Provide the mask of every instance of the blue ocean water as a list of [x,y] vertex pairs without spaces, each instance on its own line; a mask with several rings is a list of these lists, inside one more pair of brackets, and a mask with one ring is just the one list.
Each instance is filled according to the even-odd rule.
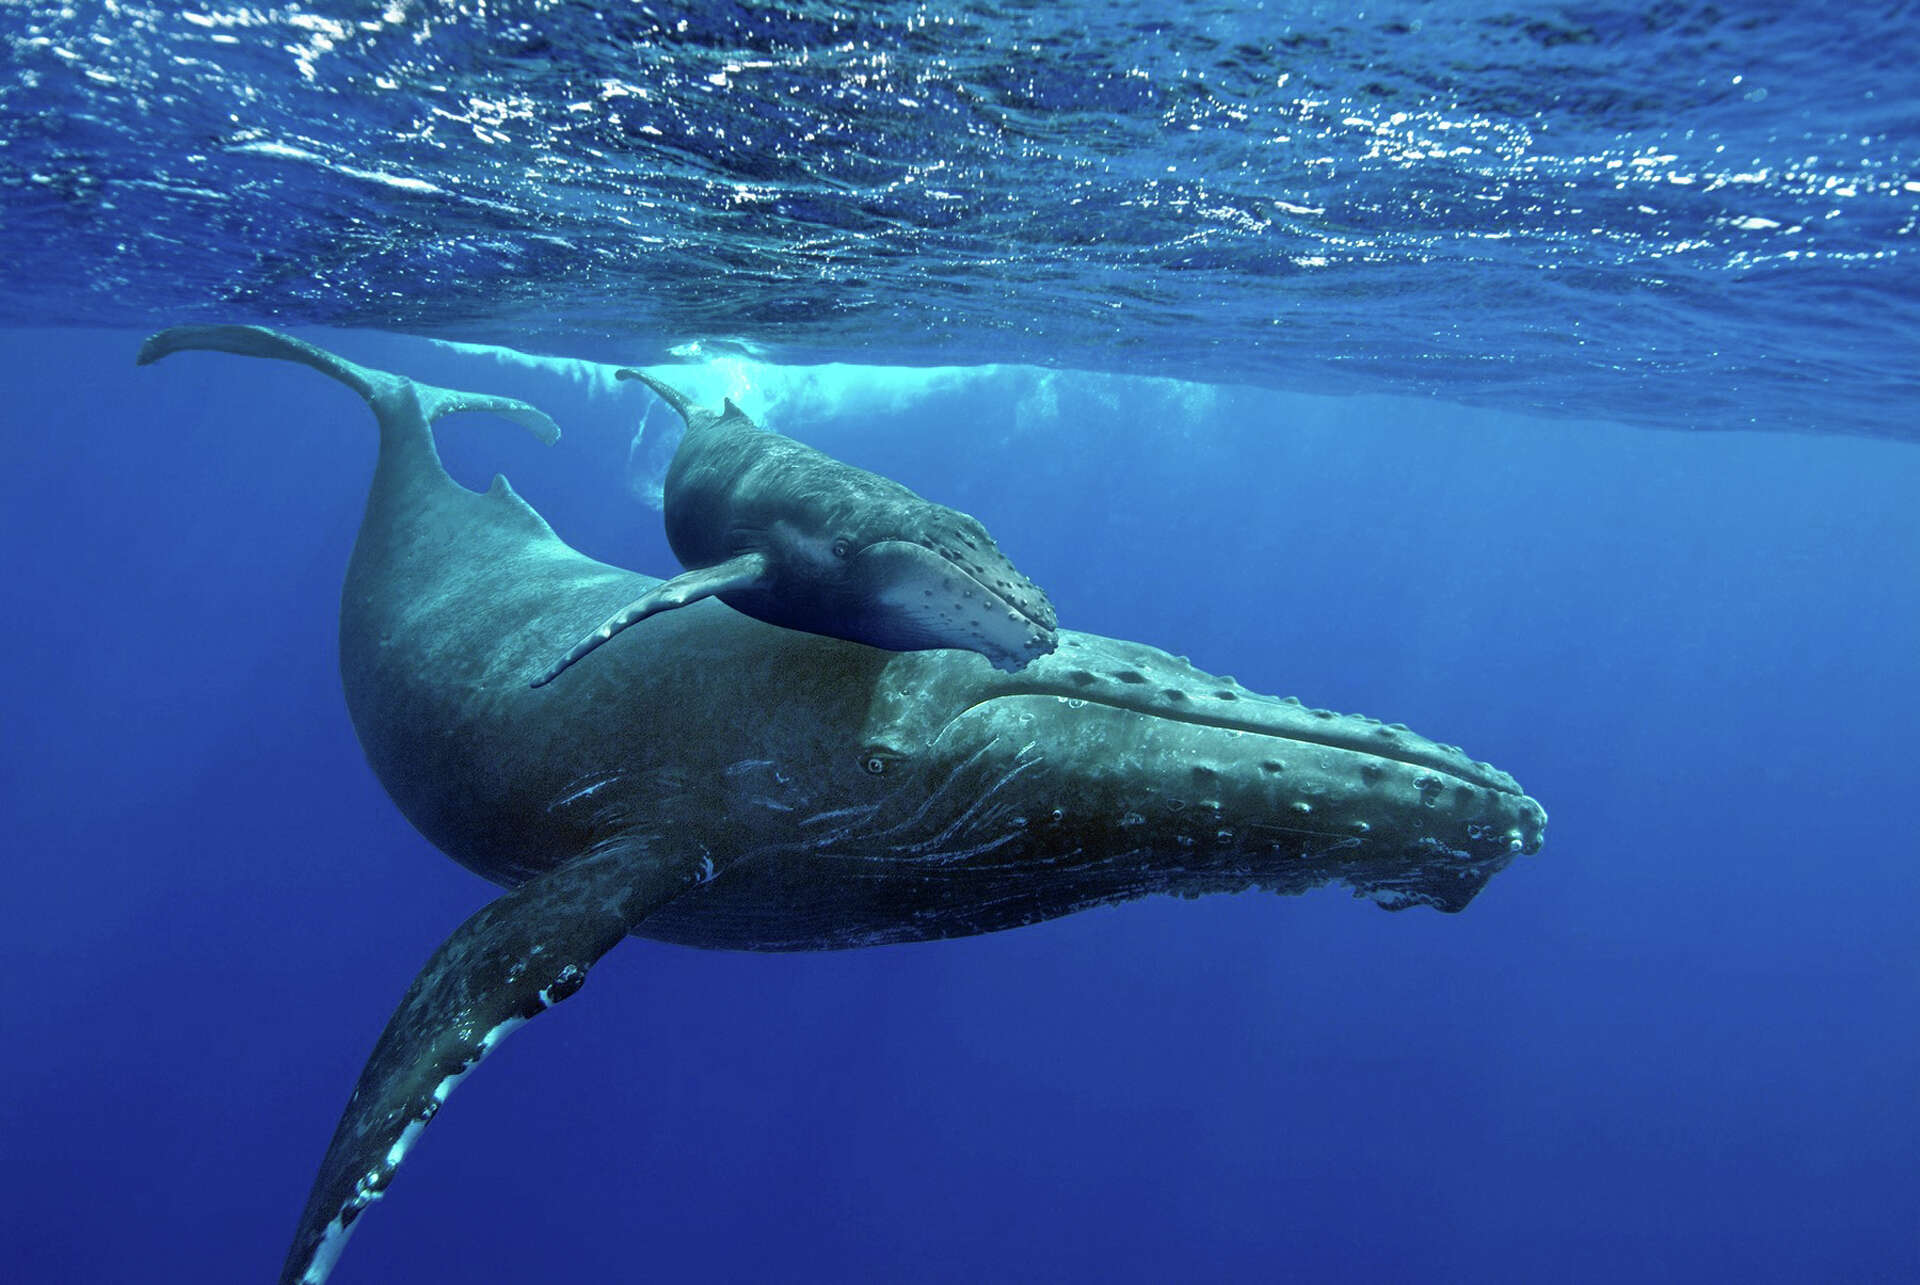
[[[5,431],[0,537],[14,551],[0,803],[9,834],[0,1075],[0,1276],[21,1281],[262,1280],[275,1272],[328,1135],[381,1023],[435,943],[496,891],[418,838],[367,771],[339,696],[337,595],[373,461],[372,423],[353,395],[294,367],[198,354],[135,370],[143,329],[195,317],[297,327],[358,361],[535,402],[567,430],[555,448],[479,415],[442,425],[448,467],[470,486],[503,472],[569,543],[656,574],[675,566],[651,504],[662,418],[600,367],[435,342],[422,334],[579,358],[688,359],[687,386],[982,518],[1074,627],[1158,644],[1256,688],[1407,723],[1509,769],[1552,813],[1545,850],[1513,864],[1463,914],[1384,913],[1343,893],[1143,901],[988,937],[832,954],[755,956],[624,942],[577,997],[507,1043],[464,1086],[355,1236],[334,1280],[1902,1280],[1920,1277],[1920,829],[1909,806],[1920,701],[1920,458],[1911,438],[1917,206],[1906,9],[1382,7],[1000,6],[591,11],[574,6],[9,9],[0,15]],[[1255,232],[1154,174],[1172,164],[1268,213]],[[1407,124],[1483,148],[1478,158],[1408,157],[1389,144]]]
[[266,6],[14,3],[0,25],[0,219],[28,262],[0,287],[0,318],[27,325],[262,319],[393,329],[634,363],[691,341],[726,342],[781,362],[1011,363],[1241,381],[1301,391],[1417,393],[1537,413],[1689,428],[1766,427],[1910,437],[1920,117],[1911,83],[1920,43],[1908,3],[1579,3],[1143,0],[587,5],[558,0],[328,2]]

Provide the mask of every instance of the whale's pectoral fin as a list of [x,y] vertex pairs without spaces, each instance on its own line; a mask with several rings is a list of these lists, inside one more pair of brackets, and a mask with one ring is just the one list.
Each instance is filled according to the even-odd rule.
[[611,616],[530,685],[537,688],[550,683],[567,669],[626,629],[651,616],[708,597],[747,587],[763,579],[769,570],[768,558],[758,553],[747,553],[710,567],[688,571],[658,585]]
[[628,844],[585,855],[529,881],[481,909],[447,939],[419,972],[364,1067],[317,1176],[281,1276],[282,1285],[324,1282],[360,1213],[381,1196],[411,1144],[463,1077],[511,1031],[579,989],[589,967],[638,921],[705,877],[710,863],[664,859],[645,845]]

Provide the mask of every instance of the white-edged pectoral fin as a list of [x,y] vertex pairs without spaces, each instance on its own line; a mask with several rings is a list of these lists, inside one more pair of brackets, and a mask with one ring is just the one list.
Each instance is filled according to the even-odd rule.
[[628,628],[651,616],[708,597],[746,587],[761,580],[767,573],[768,561],[761,553],[747,553],[710,567],[688,571],[653,588],[609,618],[576,645],[560,660],[531,683],[535,689],[549,684],[566,670]]
[[281,1285],[318,1285],[325,1280],[359,1216],[382,1195],[405,1154],[460,1080],[507,1034],[580,988],[590,967],[640,920],[704,878],[711,865],[676,858],[661,845],[636,842],[585,854],[520,886],[480,910],[450,936],[420,971],[381,1035],[354,1089],[319,1171],[280,1278]]

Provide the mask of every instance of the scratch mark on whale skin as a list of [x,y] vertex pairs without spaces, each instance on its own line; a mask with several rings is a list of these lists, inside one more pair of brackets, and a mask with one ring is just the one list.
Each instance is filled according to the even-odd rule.
[[580,778],[589,782],[576,788],[548,805],[546,811],[550,814],[569,805],[592,796],[608,786],[620,780],[623,774],[614,773],[600,776],[598,779]]

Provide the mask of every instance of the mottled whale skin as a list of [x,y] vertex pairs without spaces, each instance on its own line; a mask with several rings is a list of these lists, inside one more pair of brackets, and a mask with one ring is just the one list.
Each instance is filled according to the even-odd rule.
[[429,425],[450,410],[492,410],[553,439],[552,421],[522,402],[442,390],[346,362],[309,345],[254,327],[218,326],[169,329],[146,341],[142,365],[187,348],[298,360],[359,390],[381,428],[378,462],[341,597],[341,673],[351,718],[372,769],[406,817],[442,851],[508,890],[454,931],[420,971],[374,1047],[326,1153],[279,1279],[285,1284],[324,1282],[358,1217],[383,1193],[410,1146],[456,1085],[507,1033],[579,989],[591,964],[629,933],[697,946],[768,950],[828,949],[986,933],[1151,893],[1299,892],[1337,880],[1387,905],[1460,910],[1514,855],[1539,849],[1546,815],[1506,774],[1402,728],[1262,696],[1144,645],[1064,631],[1054,652],[1011,674],[967,650],[892,652],[767,624],[713,601],[662,614],[561,685],[533,691],[528,682],[566,641],[658,582],[578,555],[499,477],[484,494],[459,487],[440,466]]
[[955,648],[977,651],[999,669],[1014,671],[1058,646],[1056,613],[1045,593],[1014,566],[975,517],[924,499],[900,483],[844,463],[800,442],[758,428],[728,400],[718,413],[694,406],[681,392],[641,371],[622,369],[618,377],[642,381],[681,415],[687,427],[664,481],[663,510],[669,544],[688,572],[650,589],[605,620],[533,682],[542,687],[635,623],[709,596],[767,623],[897,651]]

